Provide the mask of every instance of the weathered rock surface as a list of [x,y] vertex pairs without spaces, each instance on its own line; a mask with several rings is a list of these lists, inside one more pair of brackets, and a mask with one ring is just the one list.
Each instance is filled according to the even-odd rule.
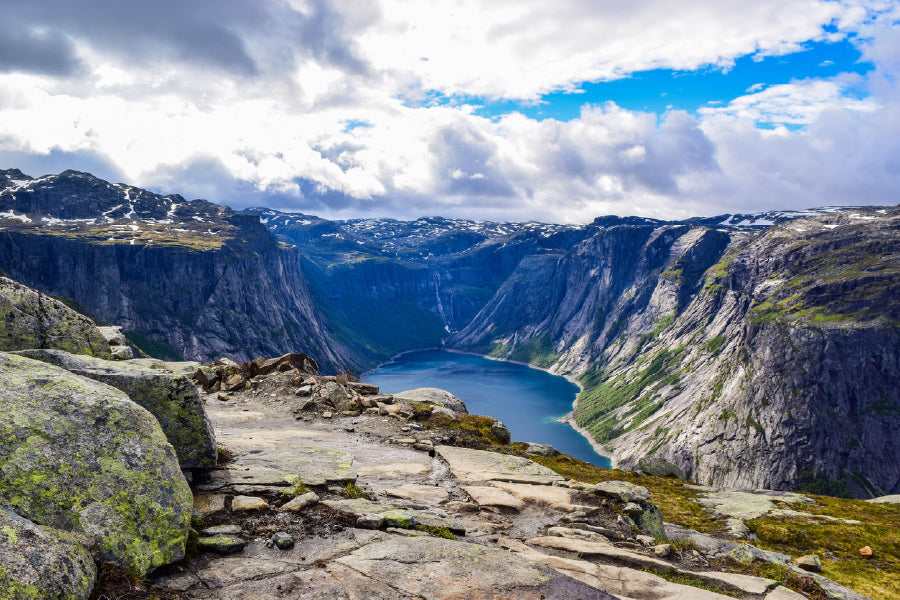
[[99,561],[119,564],[138,573],[183,558],[193,500],[174,451],[154,417],[119,390],[44,363],[4,352],[0,357],[0,471],[0,501],[35,523],[83,535],[92,554]]
[[58,350],[25,350],[18,354],[58,366],[71,372],[112,386],[126,393],[130,399],[151,412],[158,420],[169,441],[175,449],[182,469],[213,468],[217,464],[216,443],[212,426],[207,416],[195,384],[187,376],[145,367],[133,363],[113,362],[86,356],[74,355]]
[[0,596],[7,600],[36,600],[40,599],[83,600],[89,597],[94,586],[96,577],[96,569],[92,558],[73,536],[37,525],[5,509],[0,507]]
[[111,358],[110,347],[94,322],[87,317],[76,312],[61,302],[6,277],[0,277],[0,320],[4,325],[0,333],[0,350],[6,351],[39,348],[51,348],[79,354],[86,354],[103,358]]
[[418,389],[409,390],[394,394],[394,398],[399,401],[408,402],[426,402],[441,406],[459,413],[468,414],[468,410],[462,400],[450,393],[444,390],[436,388],[416,388]]
[[[410,539],[392,539],[368,545],[336,561],[380,582],[390,585],[405,594],[430,598],[462,598],[466,597],[539,599],[611,599],[609,595],[563,575],[547,567],[516,558],[499,549],[474,544],[423,537]],[[407,567],[415,563],[418,567],[412,571]]]
[[496,453],[449,446],[436,446],[435,450],[449,465],[454,476],[462,482],[481,482],[494,480],[521,483],[551,484],[555,481],[563,481],[564,478],[551,470],[530,460],[520,457],[504,455]]

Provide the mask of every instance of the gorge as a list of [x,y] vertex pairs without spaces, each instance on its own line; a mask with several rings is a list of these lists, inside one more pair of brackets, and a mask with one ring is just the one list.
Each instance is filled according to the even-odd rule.
[[476,222],[435,217],[406,222],[387,219],[335,221],[261,208],[238,212],[209,202],[159,195],[73,171],[34,179],[16,170],[0,171],[0,268],[10,277],[67,301],[100,321],[123,326],[139,347],[205,361],[225,355],[240,361],[297,350],[314,355],[325,372],[361,372],[407,349],[442,346],[519,361],[578,377],[585,387],[574,417],[607,451],[616,466],[633,469],[643,457],[663,458],[698,483],[746,488],[800,489],[866,497],[900,492],[900,400],[896,384],[900,370],[900,308],[895,300],[900,284],[900,207],[857,208],[724,216],[667,222],[635,217],[599,217],[586,226]]

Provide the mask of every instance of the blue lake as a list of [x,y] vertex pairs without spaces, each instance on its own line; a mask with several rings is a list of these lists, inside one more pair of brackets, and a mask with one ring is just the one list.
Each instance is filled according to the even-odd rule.
[[471,413],[492,416],[502,421],[510,430],[513,440],[550,444],[562,452],[600,467],[609,467],[609,460],[595,452],[587,440],[569,425],[555,420],[571,411],[578,389],[576,385],[562,377],[523,365],[489,359],[479,356],[436,350],[406,353],[362,377],[363,381],[378,385],[383,393],[393,393],[421,387],[434,387],[447,390],[462,399]]

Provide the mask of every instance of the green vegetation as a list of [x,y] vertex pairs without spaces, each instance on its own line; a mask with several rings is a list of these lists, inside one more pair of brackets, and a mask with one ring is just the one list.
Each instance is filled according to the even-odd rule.
[[417,524],[415,528],[417,530],[426,532],[436,537],[439,537],[451,540],[456,540],[456,537],[448,528],[429,525]]
[[549,333],[540,337],[530,338],[519,344],[511,351],[507,357],[510,360],[525,362],[543,368],[549,368],[559,359],[560,355],[552,350],[552,344]]
[[347,482],[345,486],[341,491],[341,495],[351,499],[371,499],[369,494],[359,486],[352,482]]
[[128,341],[150,357],[166,361],[183,361],[184,357],[174,348],[165,341],[158,341],[152,340],[141,333],[137,331],[129,331],[123,333]]
[[707,341],[704,345],[705,350],[714,356],[718,356],[719,353],[726,340],[725,335],[719,335]]
[[[629,378],[621,374],[610,380],[608,372],[594,365],[580,379],[585,388],[578,397],[578,408],[575,415],[576,422],[590,432],[598,442],[602,443],[619,435],[624,431],[609,414],[635,400],[640,401],[640,418],[632,420],[631,428],[638,426],[644,419],[661,407],[652,404],[653,385],[667,379],[670,384],[677,380],[678,372],[671,372],[684,353],[684,348],[680,347],[673,351],[667,349],[658,351],[643,368]],[[646,397],[641,396],[649,391]]]

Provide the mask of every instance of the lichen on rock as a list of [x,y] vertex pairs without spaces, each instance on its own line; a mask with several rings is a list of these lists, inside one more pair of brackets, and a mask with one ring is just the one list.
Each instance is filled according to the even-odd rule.
[[51,365],[8,353],[0,353],[0,502],[35,523],[78,534],[85,539],[89,550],[98,562],[116,564],[136,574],[183,558],[192,506],[191,493],[173,450],[153,415],[130,400],[123,392]]

